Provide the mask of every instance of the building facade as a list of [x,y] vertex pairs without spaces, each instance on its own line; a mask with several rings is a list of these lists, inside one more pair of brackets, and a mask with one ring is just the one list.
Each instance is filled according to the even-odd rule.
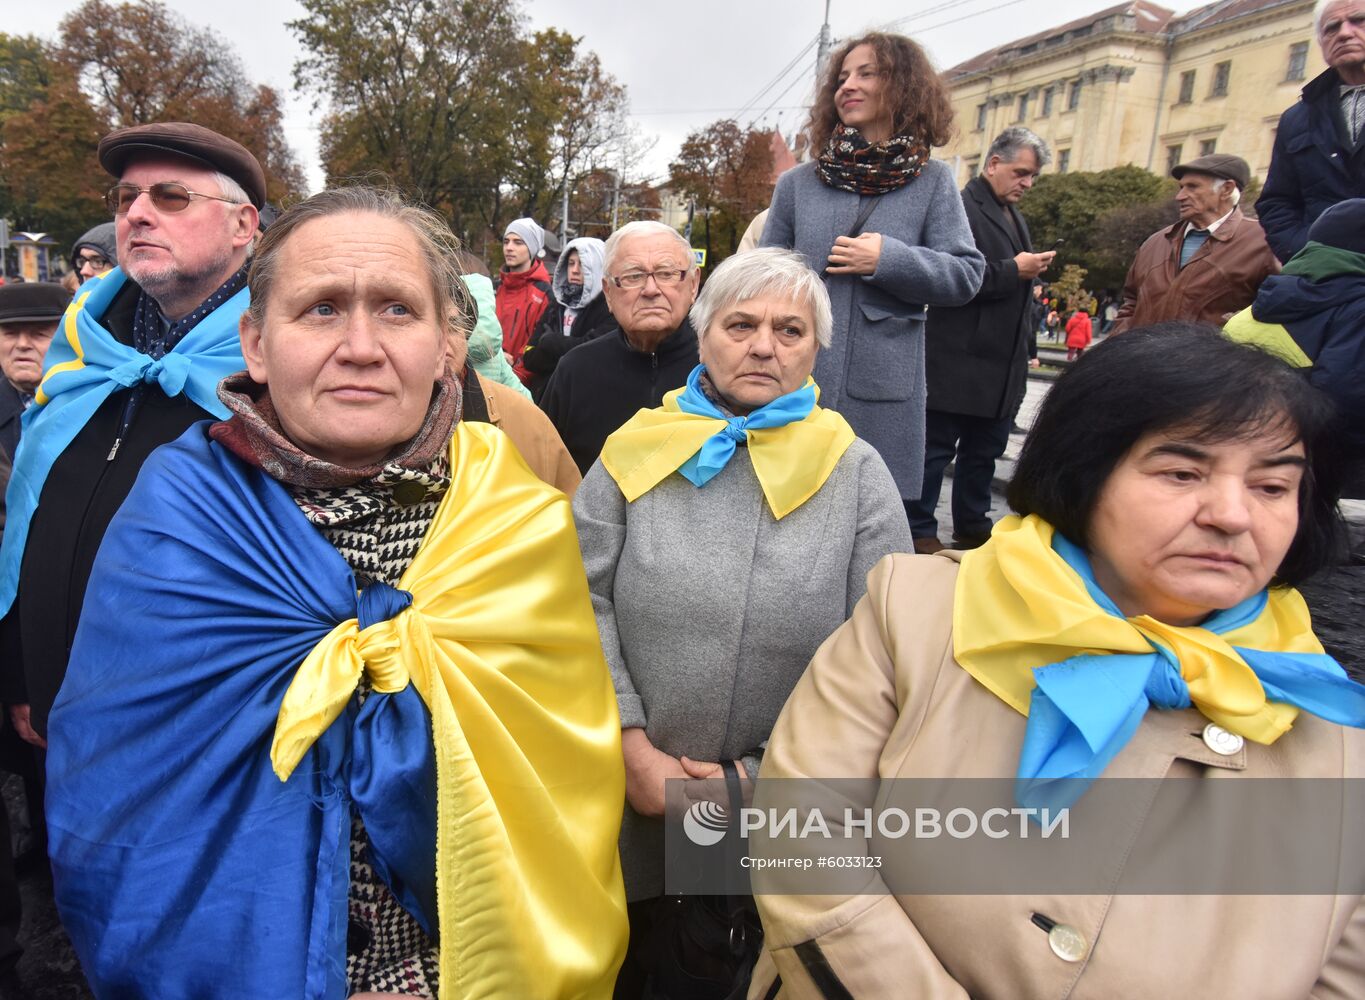
[[1312,24],[1313,0],[1220,0],[1181,15],[1144,0],[1134,0],[988,51],[946,71],[957,116],[958,135],[939,155],[955,164],[960,185],[977,172],[991,140],[1009,125],[1022,124],[1039,134],[1053,149],[1052,172],[1096,171],[1133,163],[1163,175],[1177,163],[1214,152],[1241,155],[1262,182],[1267,174],[1278,117],[1297,100],[1303,84],[1325,69]]

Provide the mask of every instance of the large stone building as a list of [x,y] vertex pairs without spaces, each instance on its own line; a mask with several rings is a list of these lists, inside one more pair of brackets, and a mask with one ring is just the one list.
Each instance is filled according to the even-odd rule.
[[1281,112],[1296,101],[1303,84],[1325,68],[1312,27],[1313,0],[1221,0],[1180,15],[1146,0],[1134,0],[988,51],[946,71],[957,115],[958,135],[940,154],[956,164],[960,184],[976,172],[992,138],[1010,124],[1025,124],[1052,145],[1054,171],[1095,171],[1132,163],[1163,174],[1176,163],[1215,151],[1243,156],[1262,182],[1268,169],[1276,125]]

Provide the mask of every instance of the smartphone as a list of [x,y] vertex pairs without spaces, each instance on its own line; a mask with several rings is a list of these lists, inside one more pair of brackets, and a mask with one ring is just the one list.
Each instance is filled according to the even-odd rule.
[[1065,244],[1065,239],[1059,238],[1053,243],[1049,249],[1050,251],[1055,252]]

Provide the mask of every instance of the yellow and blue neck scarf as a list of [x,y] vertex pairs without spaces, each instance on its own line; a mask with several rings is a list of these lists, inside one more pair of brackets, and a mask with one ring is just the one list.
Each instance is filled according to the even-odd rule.
[[630,503],[653,488],[675,471],[700,488],[717,475],[733,457],[740,442],[746,443],[755,473],[774,518],[779,520],[809,500],[823,485],[856,436],[841,414],[818,407],[819,389],[810,377],[800,389],[783,395],[743,417],[726,415],[706,396],[700,385],[705,366],[699,365],[689,374],[685,388],[666,393],[661,408],[640,411],[606,440],[601,460]]
[[953,615],[954,653],[959,665],[1028,720],[1017,776],[1016,795],[1021,805],[1060,808],[1072,804],[1132,738],[1149,707],[1181,709],[1193,706],[1222,728],[1268,745],[1289,729],[1301,709],[1345,726],[1365,727],[1365,688],[1351,680],[1314,637],[1307,607],[1298,592],[1283,587],[1261,592],[1191,628],[1171,626],[1147,616],[1126,617],[1096,583],[1087,554],[1035,515],[1002,519],[986,545],[964,556],[957,579]]
[[102,323],[103,316],[128,279],[118,267],[83,284],[66,311],[46,354],[44,375],[35,395],[35,404],[24,413],[22,434],[6,496],[6,528],[0,548],[0,614],[6,613],[13,603],[30,522],[52,465],[109,396],[120,390],[155,382],[168,396],[185,395],[206,412],[222,418],[229,414],[216,395],[217,384],[224,377],[244,368],[238,333],[238,319],[249,303],[249,290],[242,288],[205,316],[163,356],[154,358],[118,341]]
[[[617,848],[624,792],[619,720],[566,499],[529,474],[507,437],[489,425],[459,424],[449,446],[454,479],[415,558],[395,589],[379,583],[357,593],[354,574],[279,483],[209,441],[205,422],[153,453],[106,535],[94,568],[67,676],[51,718],[48,799],[50,846],[59,909],[96,994],[156,997],[345,997],[351,815],[361,815],[376,870],[440,946],[441,998],[609,997],[626,944],[625,904]],[[374,689],[361,705],[353,695],[363,673]]]

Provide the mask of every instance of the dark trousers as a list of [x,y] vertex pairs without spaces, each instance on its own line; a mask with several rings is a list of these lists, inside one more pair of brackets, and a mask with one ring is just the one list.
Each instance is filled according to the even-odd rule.
[[996,460],[1004,454],[1009,438],[1010,418],[984,418],[929,410],[926,414],[925,462],[922,493],[918,500],[906,500],[905,505],[913,538],[936,538],[938,528],[935,512],[941,489],[944,472],[949,462],[955,460],[951,504],[954,535],[959,538],[977,538],[989,535],[992,525],[989,515],[992,500],[991,489]]

